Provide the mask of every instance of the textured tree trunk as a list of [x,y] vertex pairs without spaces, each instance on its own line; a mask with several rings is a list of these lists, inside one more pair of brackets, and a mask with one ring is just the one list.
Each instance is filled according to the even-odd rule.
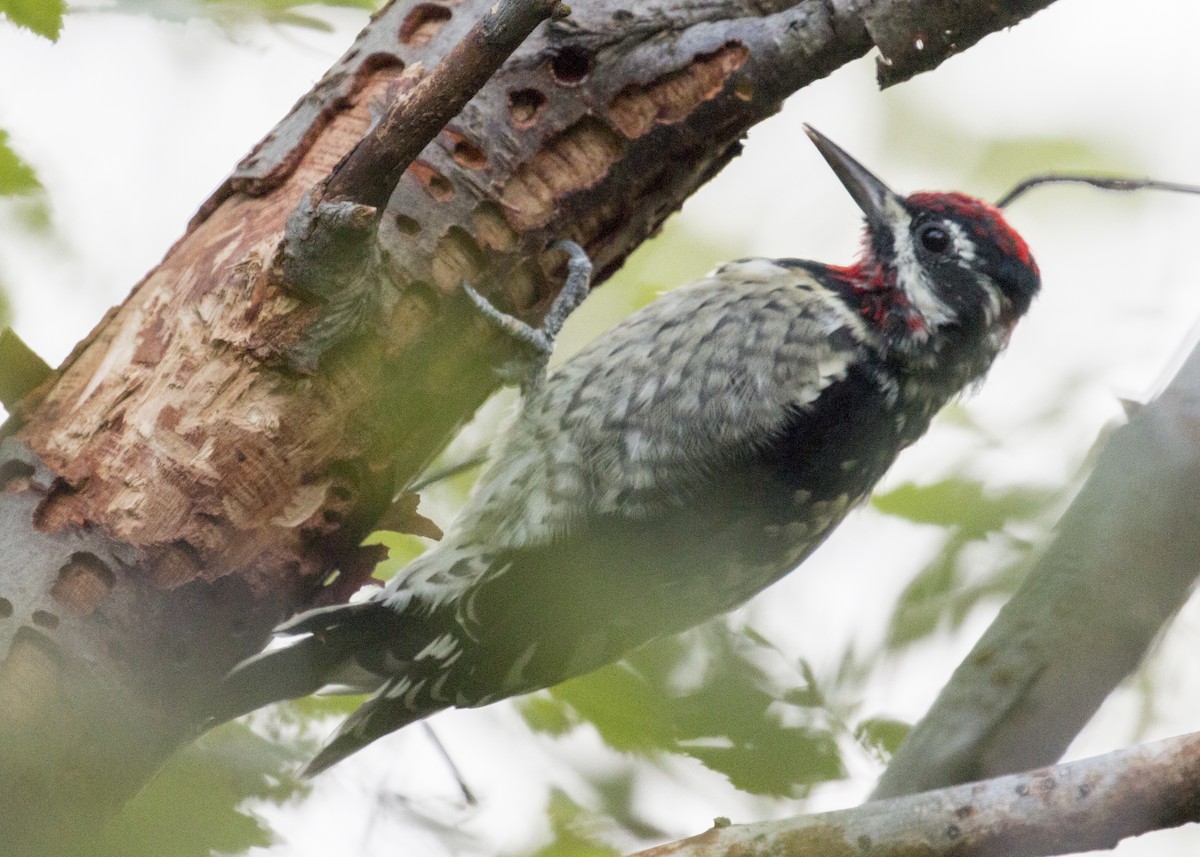
[[[144,783],[173,749],[196,733],[206,700],[227,668],[260,646],[274,623],[300,608],[347,595],[371,570],[377,556],[357,546],[391,503],[497,384],[493,371],[513,346],[471,311],[460,290],[466,280],[518,315],[535,321],[548,305],[557,279],[540,250],[551,240],[570,237],[588,248],[601,281],[690,194],[738,153],[740,136],[792,92],[879,44],[886,51],[880,78],[894,83],[1049,3],[1039,0],[996,11],[989,2],[921,12],[917,4],[778,0],[579,2],[567,18],[545,23],[445,128],[430,130],[401,109],[496,0],[396,4],[379,12],[343,57],[230,175],[163,259],[44,383],[15,407],[0,450],[0,535],[6,563],[0,594],[0,832],[6,853],[31,853],[56,837],[99,824]],[[470,97],[468,74],[435,79],[445,99]],[[405,170],[405,145],[419,156]]]

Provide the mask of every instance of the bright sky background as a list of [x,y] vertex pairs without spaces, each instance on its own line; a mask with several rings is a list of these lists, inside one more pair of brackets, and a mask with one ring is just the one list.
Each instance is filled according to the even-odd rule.
[[[855,63],[793,98],[783,113],[752,132],[744,155],[686,205],[687,228],[743,255],[793,256],[848,262],[859,240],[857,211],[799,130],[805,120],[824,131],[900,191],[953,188],[993,198],[1030,172],[1081,167],[1200,183],[1200,65],[1194,61],[1200,6],[1188,0],[1155,0],[1134,8],[1117,0],[1063,1],[908,84],[877,95],[870,60]],[[321,9],[334,32],[248,27],[230,38],[209,22],[166,22],[99,11],[69,16],[60,44],[52,45],[0,20],[0,126],[47,187],[58,238],[34,241],[13,226],[18,212],[0,205],[0,276],[14,304],[16,331],[55,364],[167,250],[203,198],[344,50],[366,21],[365,13]],[[887,483],[934,478],[961,461],[994,484],[1067,481],[1100,429],[1119,415],[1118,397],[1145,398],[1195,339],[1200,287],[1195,265],[1200,199],[1149,194],[1127,197],[1083,189],[1045,189],[1022,200],[1010,212],[1041,264],[1045,292],[981,392],[971,399],[971,413],[999,443],[988,447],[950,426],[940,426],[901,459]],[[499,853],[527,847],[534,841],[525,821],[540,818],[550,782],[585,800],[588,788],[554,759],[566,756],[600,771],[620,763],[587,736],[529,746],[515,712],[496,705],[483,712],[449,712],[435,721],[473,788],[489,799],[476,811],[456,808],[453,785],[418,729],[388,738],[318,780],[314,794],[298,806],[259,809],[276,823],[284,841],[262,855],[297,857],[444,853],[430,833],[391,821],[369,822],[381,788],[439,807],[450,825],[484,834]],[[851,640],[876,640],[890,600],[936,546],[936,534],[917,532],[868,509],[854,516],[806,566],[748,609],[756,627],[818,665]],[[664,774],[645,774],[646,814],[682,835],[704,829],[717,814],[739,819],[795,813],[795,803],[751,801],[732,792],[719,777],[681,760],[665,768],[688,773],[689,791]],[[868,709],[915,720],[990,618],[981,610],[962,631],[912,651],[872,691]],[[1140,739],[1200,729],[1195,713],[1200,680],[1192,666],[1200,635],[1194,606],[1173,626],[1154,661],[1160,691],[1159,712]],[[1077,742],[1071,756],[1102,752],[1132,741],[1141,698],[1121,690]],[[1200,848],[1200,828],[1124,844],[1123,855],[1191,854]],[[864,759],[857,781],[821,792],[814,808],[849,805],[862,797],[876,772]],[[1030,140],[1027,159],[984,164],[991,142]],[[1030,417],[1055,405],[1062,413],[1031,428]],[[1059,140],[1086,142],[1091,154],[1052,143]],[[703,272],[691,269],[661,284],[665,288]]]

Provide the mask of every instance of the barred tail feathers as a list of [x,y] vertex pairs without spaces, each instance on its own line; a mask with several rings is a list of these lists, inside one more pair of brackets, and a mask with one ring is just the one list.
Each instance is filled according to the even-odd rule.
[[410,688],[414,684],[408,677],[396,677],[391,679],[351,714],[301,772],[303,778],[313,777],[378,739],[403,727],[423,719],[446,707],[448,703],[434,700],[416,690],[422,699],[418,702],[410,696],[406,699],[405,687]]
[[[384,640],[394,632],[398,616],[379,602],[367,601],[359,603],[317,608],[300,614],[275,629],[275,635],[300,635],[240,662],[223,680],[211,718],[215,722],[224,722],[273,702],[301,697],[317,692],[328,684],[337,683],[358,651],[382,648]],[[370,691],[374,687],[364,686],[361,691]]]

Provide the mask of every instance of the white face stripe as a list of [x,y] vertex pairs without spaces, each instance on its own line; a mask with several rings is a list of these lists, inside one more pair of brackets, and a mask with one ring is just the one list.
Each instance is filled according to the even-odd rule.
[[911,218],[907,211],[896,201],[889,199],[887,217],[893,229],[896,278],[897,287],[905,294],[911,304],[926,321],[928,327],[943,325],[954,319],[945,304],[936,297],[926,270],[919,260],[911,231]]
[[[894,235],[895,245],[897,285],[931,327],[954,322],[957,318],[951,307],[937,297],[928,273],[919,260],[911,229],[911,217],[896,205],[888,212],[896,227]],[[969,270],[977,257],[976,246],[960,224],[947,217],[934,222],[946,231],[951,240],[951,254],[960,267]],[[992,288],[986,288],[989,321],[999,315],[999,297]]]
[[[973,264],[977,257],[976,246],[960,223],[947,219],[940,222],[951,238],[955,257],[960,267],[973,271]],[[1007,340],[1008,332],[994,330],[996,320],[1001,314],[1001,297],[999,292],[991,282],[976,274],[975,277],[985,298],[984,311],[987,327],[993,329],[993,340],[998,336]]]
[[970,240],[961,225],[951,220],[942,220],[939,225],[946,229],[952,240],[955,256],[959,261],[960,267],[969,267],[969,263],[973,262],[976,257],[976,251],[974,243]]
[[[904,255],[897,253],[897,283],[912,303],[932,325],[952,323],[959,319],[951,306],[940,300],[930,287],[930,279],[924,268],[917,262],[914,240],[910,232],[911,220],[905,216],[905,229],[896,236],[897,245],[904,245]],[[1011,330],[998,327],[996,323],[1002,312],[1002,296],[995,284],[974,271],[974,263],[978,257],[977,247],[962,225],[949,218],[942,218],[934,222],[946,231],[951,240],[951,254],[958,266],[972,273],[984,298],[983,310],[986,326],[989,330],[989,347],[994,352],[1001,350],[1006,343]]]

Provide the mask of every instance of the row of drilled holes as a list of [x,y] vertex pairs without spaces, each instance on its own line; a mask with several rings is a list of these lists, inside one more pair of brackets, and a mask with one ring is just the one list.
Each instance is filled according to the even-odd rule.
[[[107,596],[115,584],[115,575],[107,565],[92,553],[79,552],[72,555],[68,561],[59,571],[50,593],[53,599],[76,614],[90,615]],[[57,628],[60,623],[59,615],[45,610],[35,610],[30,617],[34,625],[50,630]],[[14,605],[9,599],[0,598],[0,620],[13,617]]]
[[[414,48],[429,44],[452,18],[452,10],[445,6],[432,3],[422,3],[413,8],[402,22],[398,34],[399,43]],[[559,50],[551,60],[550,67],[551,72],[557,82],[564,85],[577,85],[583,82],[591,70],[592,58],[589,52],[577,46],[568,45]],[[351,62],[360,54],[357,48],[344,55],[343,62]]]
[[[452,11],[444,6],[425,2],[417,6],[408,13],[400,27],[399,40],[405,45],[417,47],[428,43],[452,17]],[[551,74],[557,83],[568,86],[580,85],[587,77],[592,67],[592,55],[582,48],[568,45],[559,50],[552,58],[549,66]],[[535,124],[547,102],[547,96],[537,89],[526,88],[510,92],[508,100],[509,113],[515,126],[525,128]],[[442,174],[424,165],[414,165],[414,173],[434,199],[440,202],[450,201],[454,194],[453,184]],[[479,147],[456,134],[451,154],[456,163],[465,169],[482,170],[487,164],[486,155]],[[421,225],[410,217],[397,218],[397,227],[404,234],[414,234],[420,231]],[[354,52],[347,55],[348,61],[354,57]]]
[[[115,576],[109,567],[92,553],[77,553],[61,568],[50,595],[74,612],[87,615],[93,612],[115,584]],[[450,9],[433,4],[422,4],[411,10],[400,27],[399,40],[410,47],[419,47],[430,42],[453,15]],[[552,57],[550,72],[558,84],[572,86],[581,84],[590,72],[592,59],[590,54],[581,48],[567,46]],[[538,89],[528,88],[510,92],[508,106],[514,125],[524,128],[535,124],[548,99]],[[486,153],[467,140],[458,138],[451,155],[459,165],[467,169],[482,169],[486,164]],[[453,197],[453,186],[442,174],[432,171],[424,183],[433,197],[441,202]],[[56,614],[45,610],[35,610],[30,617],[35,625],[50,630],[57,628],[61,620]],[[410,216],[398,215],[395,222],[401,233],[414,234],[420,231],[422,225]],[[11,618],[15,611],[11,600],[0,597],[0,619]],[[344,59],[352,61],[357,52],[352,51]]]
[[[454,12],[445,5],[423,3],[412,8],[401,24],[397,39],[408,47],[418,47],[428,44],[452,18]],[[581,84],[590,73],[593,59],[591,53],[581,47],[568,45],[557,51],[549,63],[551,75],[559,85],[574,86]],[[547,102],[547,96],[536,89],[526,88],[511,92],[508,101],[509,112],[515,127],[524,128],[534,125]],[[479,147],[458,136],[452,151],[452,157],[462,168],[477,170],[486,166],[486,155]],[[453,184],[440,173],[427,168],[426,175],[418,177],[432,197],[440,202],[448,201],[454,194]],[[379,63],[399,63],[398,59],[384,53],[365,59],[359,72],[363,72],[377,56]],[[399,227],[406,234],[413,234],[421,229],[419,224],[408,223]],[[359,49],[352,49],[343,57],[343,63],[351,63],[359,56]],[[462,0],[449,0],[451,5],[456,5]],[[248,167],[254,164],[254,158],[247,160]]]
[[[51,612],[43,610],[35,610],[31,617],[32,622],[36,625],[48,630],[52,630],[58,627],[60,621],[58,616]],[[12,602],[5,598],[0,598],[0,619],[5,619],[9,618],[13,615],[14,609]]]
[[[109,567],[93,554],[82,552],[73,555],[60,571],[51,592],[55,600],[79,614],[91,614],[115,584],[115,576]],[[419,47],[430,42],[453,15],[450,9],[433,4],[422,4],[411,10],[400,27],[399,42],[412,47]],[[556,54],[550,62],[550,71],[556,82],[569,86],[580,85],[591,71],[592,56],[579,47],[567,46]],[[548,100],[538,89],[528,88],[510,92],[508,105],[513,124],[523,128],[534,125]],[[466,139],[458,139],[451,154],[459,165],[468,169],[482,169],[486,164],[486,154]],[[454,195],[450,181],[434,171],[425,183],[432,196],[445,202]],[[36,609],[30,618],[34,624],[45,629],[56,629],[60,622],[59,616],[49,611]],[[421,224],[412,218],[400,214],[396,219],[396,227],[406,235],[420,232]],[[11,600],[0,597],[0,619],[10,618],[15,611]],[[352,52],[344,59],[352,61],[357,52]]]

